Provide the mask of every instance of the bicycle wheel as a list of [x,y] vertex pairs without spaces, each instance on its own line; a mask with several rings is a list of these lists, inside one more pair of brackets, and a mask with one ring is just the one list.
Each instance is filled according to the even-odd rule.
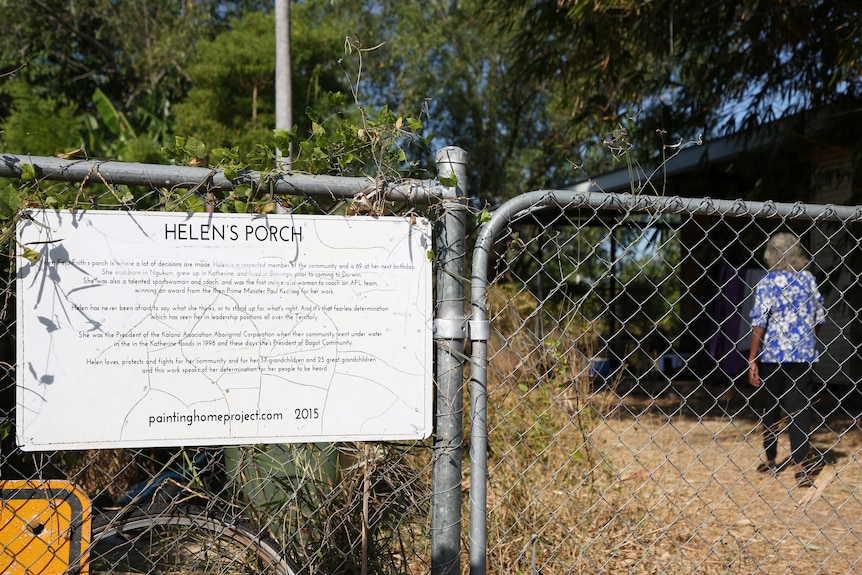
[[129,575],[134,574],[171,575],[183,574],[206,575],[295,575],[297,570],[270,538],[256,532],[250,525],[214,515],[196,506],[170,506],[139,508],[114,516],[101,516],[94,519],[88,564],[90,575],[115,574]]

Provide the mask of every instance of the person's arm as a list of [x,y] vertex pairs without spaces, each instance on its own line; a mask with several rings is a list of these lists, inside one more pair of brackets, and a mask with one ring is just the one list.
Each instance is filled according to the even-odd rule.
[[764,327],[754,326],[752,332],[752,338],[749,356],[749,368],[748,373],[749,383],[755,387],[759,387],[761,382],[759,374],[758,358],[766,328]]

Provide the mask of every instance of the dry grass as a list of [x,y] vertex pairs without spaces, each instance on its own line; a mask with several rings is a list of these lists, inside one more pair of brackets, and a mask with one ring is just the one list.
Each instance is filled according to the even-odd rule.
[[[489,399],[488,573],[717,574],[852,573],[862,570],[862,496],[862,466],[854,455],[862,445],[862,431],[853,420],[833,420],[818,430],[812,441],[828,465],[821,469],[813,488],[796,488],[792,468],[772,477],[756,472],[761,450],[759,425],[742,395],[732,390],[714,390],[696,382],[657,382],[653,390],[642,388],[643,381],[595,389],[588,374],[589,336],[574,329],[551,328],[543,338],[536,338],[528,320],[535,303],[521,295],[501,300],[495,329],[503,334],[490,342]],[[785,434],[780,442],[781,458],[789,454]]]
[[[591,334],[574,320],[564,325],[546,320],[541,338],[536,333],[538,303],[528,295],[516,293],[493,301],[495,334],[489,343],[488,573],[561,574],[718,574],[853,573],[862,570],[862,493],[862,465],[856,455],[862,446],[862,430],[853,419],[831,421],[815,433],[814,444],[827,463],[810,489],[796,489],[790,469],[773,478],[754,471],[760,459],[759,427],[740,395],[732,390],[713,390],[695,382],[657,382],[653,389],[644,388],[647,382],[626,382],[595,388],[587,364],[594,344]],[[325,573],[424,573],[428,572],[431,453],[427,443],[414,446],[356,444],[325,453],[297,453],[314,447],[289,446],[290,469],[281,467],[284,457],[268,463],[265,453],[277,446],[246,448],[253,463],[227,472],[238,480],[237,492],[221,494],[229,502],[245,501],[256,524],[269,526],[302,564]],[[123,452],[78,453],[71,472],[93,492],[107,478],[146,471],[141,461],[132,463]],[[788,446],[783,436],[780,457],[787,457]]]
[[[862,469],[854,454],[862,444],[862,430],[852,422],[834,422],[818,431],[813,443],[830,463],[821,469],[813,488],[796,488],[792,468],[775,477],[758,474],[755,469],[760,459],[760,438],[757,420],[687,412],[682,397],[661,406],[650,396],[634,394],[618,399],[613,414],[599,417],[593,399],[606,406],[614,395],[608,391],[592,393],[581,387],[572,412],[571,386],[566,393],[546,382],[520,394],[500,384],[494,392],[490,458],[489,513],[489,573],[707,573],[854,573],[862,569],[862,545],[858,525],[862,510],[858,487],[862,484]],[[780,445],[786,458],[790,449],[784,436]]]
[[379,443],[306,444],[249,447],[238,450],[237,479],[241,493],[237,499],[248,499],[247,508],[255,524],[267,527],[289,551],[296,562],[308,568],[310,573],[329,573],[366,575],[414,572],[427,572],[427,522],[430,492],[430,451],[421,445],[407,446]]

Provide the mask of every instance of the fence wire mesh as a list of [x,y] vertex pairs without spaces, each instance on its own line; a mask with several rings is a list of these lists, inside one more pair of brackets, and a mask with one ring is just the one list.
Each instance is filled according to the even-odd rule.
[[[41,574],[75,572],[84,564],[90,573],[419,573],[430,571],[429,535],[432,462],[432,440],[412,442],[288,444],[198,448],[113,449],[25,453],[16,447],[14,430],[15,384],[16,359],[15,274],[13,254],[7,253],[3,263],[2,354],[0,361],[0,483],[3,489],[0,531],[0,573]],[[94,172],[88,182],[58,183],[34,180],[12,183],[19,198],[34,197],[30,207],[181,211],[229,211],[258,210],[320,215],[366,213],[381,215],[430,214],[431,208],[377,199],[367,203],[333,197],[275,196],[268,193],[230,190],[207,193],[190,185],[167,188],[112,185]],[[84,517],[75,505],[90,500],[88,527],[82,534]],[[86,412],[74,415],[81,426],[99,426]],[[81,546],[81,538],[92,538],[92,547]],[[15,227],[4,229],[7,241]],[[82,548],[89,558],[81,561]]]
[[[550,205],[513,214],[494,241],[489,264],[487,359],[487,409],[487,490],[487,567],[491,573],[840,573],[857,571],[861,556],[858,446],[862,445],[862,401],[856,388],[860,358],[860,217],[825,217],[815,205],[775,210],[741,204],[730,210],[712,210],[708,201],[667,199],[663,211],[636,207],[626,199],[611,194],[603,204]],[[165,448],[23,453],[14,444],[15,329],[14,267],[5,263],[0,384],[0,477],[3,481],[3,573],[50,572],[50,558],[68,555],[79,516],[71,509],[48,513],[76,498],[48,480],[70,481],[93,502],[92,529],[103,536],[89,552],[89,573],[131,572],[294,573],[417,573],[429,571],[433,452],[431,442],[267,445],[220,448]],[[795,231],[807,247],[828,315],[821,332],[809,467],[815,485],[797,488],[786,432],[780,435],[777,474],[758,472],[763,444],[759,410],[763,399],[745,380],[751,327],[747,321],[753,287],[764,271],[762,252],[765,239],[779,228]],[[240,196],[230,190],[207,194],[188,186],[139,188],[92,181],[87,184],[40,184],[48,206],[184,211],[210,204],[215,212],[269,204],[272,198]],[[371,209],[384,214],[422,213],[409,202],[358,203],[324,196],[291,196],[283,207],[296,213],[332,214]],[[157,483],[145,500],[127,500],[130,488]],[[459,452],[456,435],[446,451]],[[99,425],[81,413],[81,425]],[[31,181],[17,190],[25,197]]]
[[[473,456],[474,492],[487,473],[487,495],[473,493],[472,564],[491,573],[850,573],[862,569],[860,462],[862,397],[857,388],[860,365],[860,232],[858,211],[832,222],[829,207],[736,204],[725,210],[714,209],[710,201],[656,198],[639,208],[630,196],[595,194],[601,200],[549,200],[536,191],[536,199],[502,214],[486,246],[488,289],[476,286],[478,257],[474,257],[474,308],[485,309],[490,323],[487,345],[487,370],[474,350],[474,396],[474,411]],[[828,315],[820,333],[809,452],[805,465],[814,486],[799,486],[790,457],[786,413],[780,431],[776,472],[757,470],[765,458],[761,409],[779,400],[747,383],[752,328],[749,319],[755,285],[764,272],[763,253],[767,238],[780,229],[797,233],[811,258],[808,268],[818,281]]]

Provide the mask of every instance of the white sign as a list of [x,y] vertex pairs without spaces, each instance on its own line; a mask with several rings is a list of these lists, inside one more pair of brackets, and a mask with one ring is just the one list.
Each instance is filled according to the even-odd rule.
[[429,221],[422,219],[280,215],[201,214],[105,211],[35,211],[18,224],[17,441],[26,450],[357,440],[420,439],[430,435],[432,412],[432,306]]

